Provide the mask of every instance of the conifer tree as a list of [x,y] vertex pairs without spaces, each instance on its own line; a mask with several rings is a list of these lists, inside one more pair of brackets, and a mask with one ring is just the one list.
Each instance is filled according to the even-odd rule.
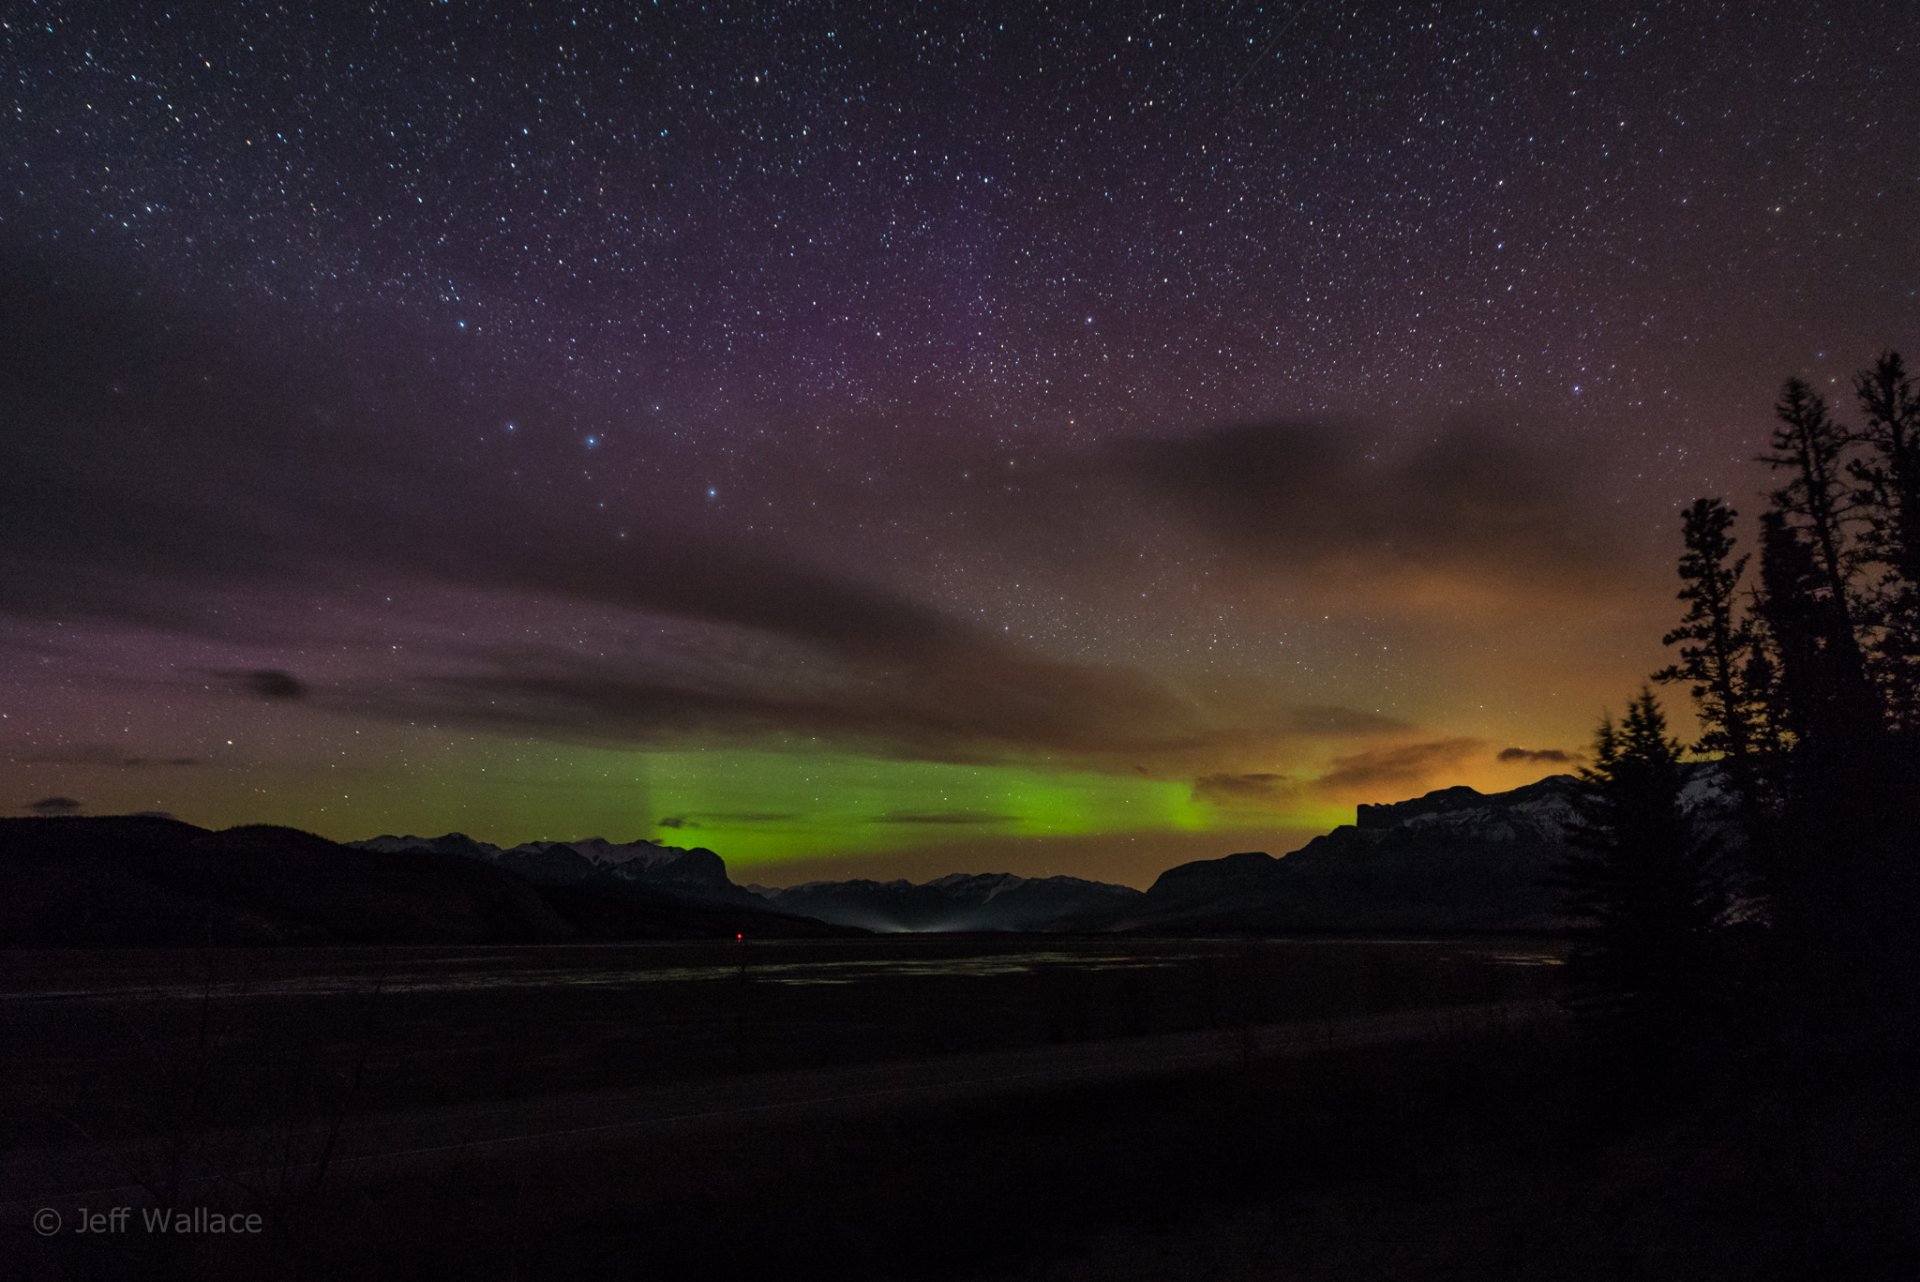
[[1833,598],[1851,627],[1853,613],[1850,592],[1856,564],[1848,547],[1847,526],[1855,514],[1852,498],[1845,481],[1848,434],[1833,418],[1824,401],[1802,379],[1788,379],[1775,408],[1779,423],[1770,442],[1773,452],[1760,460],[1786,473],[1787,481],[1771,494],[1775,509],[1797,519],[1816,558],[1819,588]]
[[1748,556],[1734,556],[1735,539],[1731,532],[1737,513],[1720,498],[1697,499],[1682,518],[1685,552],[1678,567],[1683,586],[1677,596],[1689,606],[1681,625],[1665,634],[1662,644],[1679,647],[1679,661],[1654,674],[1657,681],[1687,684],[1703,728],[1695,750],[1721,759],[1729,781],[1751,814],[1762,806],[1756,767],[1759,703],[1749,682],[1766,678],[1765,670],[1754,666],[1757,643],[1753,622],[1742,615],[1737,599]]
[[1589,927],[1569,959],[1570,1005],[1618,1051],[1657,1058],[1676,1050],[1698,1022],[1715,988],[1710,969],[1714,928],[1727,909],[1711,845],[1694,834],[1680,805],[1683,780],[1678,743],[1669,736],[1666,718],[1652,692],[1643,688],[1619,724],[1604,719],[1595,738],[1593,764],[1582,771],[1575,820],[1568,833],[1576,852],[1565,869],[1566,910]]
[[1881,709],[1870,684],[1860,636],[1864,615],[1854,589],[1860,560],[1850,535],[1860,513],[1844,481],[1850,437],[1806,382],[1789,378],[1775,407],[1779,422],[1762,461],[1786,474],[1786,482],[1771,493],[1772,509],[1763,518],[1762,573],[1768,625],[1779,645],[1781,698],[1788,725],[1797,736],[1815,734],[1831,745],[1875,738],[1881,726]]
[[1877,570],[1873,603],[1878,635],[1870,661],[1895,725],[1909,732],[1920,730],[1920,616],[1920,397],[1898,353],[1886,352],[1855,379],[1855,390],[1865,423],[1856,437],[1867,453],[1851,462],[1850,473],[1859,486],[1852,498],[1862,518],[1861,554]]
[[1772,689],[1771,719],[1791,745],[1803,742],[1822,724],[1828,699],[1821,692],[1832,683],[1825,678],[1815,592],[1816,569],[1805,542],[1776,509],[1761,515],[1761,581],[1755,600],[1756,611],[1764,622],[1775,673]]

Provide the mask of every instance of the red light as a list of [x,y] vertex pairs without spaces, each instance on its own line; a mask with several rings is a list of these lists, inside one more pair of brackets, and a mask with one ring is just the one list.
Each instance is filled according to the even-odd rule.
[[736,941],[743,941],[744,937],[743,933],[736,933]]

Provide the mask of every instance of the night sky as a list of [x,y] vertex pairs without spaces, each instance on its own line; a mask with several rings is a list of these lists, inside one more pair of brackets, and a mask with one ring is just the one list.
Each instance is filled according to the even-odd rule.
[[167,811],[202,825],[285,822],[338,838],[458,829],[488,840],[639,836],[718,849],[742,881],[1004,870],[1145,882],[1170,863],[1243,849],[1287,850],[1372,802],[1455,783],[1506,788],[1570,766],[1599,717],[1663,660],[1681,503],[1714,492],[1752,510],[1775,389],[1794,372],[1837,394],[1880,346],[1920,347],[1920,19],[1909,3],[1733,5],[386,4],[351,6],[14,4],[1,26],[6,117],[0,159],[0,810]]

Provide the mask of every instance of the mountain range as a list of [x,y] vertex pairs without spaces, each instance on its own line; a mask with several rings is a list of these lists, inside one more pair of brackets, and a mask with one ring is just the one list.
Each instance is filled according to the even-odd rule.
[[[719,854],[644,840],[535,841],[503,848],[455,832],[436,837],[382,836],[341,845],[293,829],[253,826],[214,832],[161,817],[0,819],[0,944],[272,942],[553,942],[584,939],[682,938],[916,931],[1205,933],[1548,930],[1563,927],[1552,878],[1565,857],[1577,780],[1560,774],[1494,795],[1456,786],[1397,803],[1359,806],[1356,819],[1279,858],[1255,850],[1167,869],[1146,891],[1072,877],[958,873],[923,883],[866,880],[816,881],[783,888],[734,884]],[[1682,805],[1702,827],[1725,827],[1731,807],[1714,768],[1692,765]]]
[[1564,828],[1573,815],[1573,779],[1563,774],[1509,792],[1487,795],[1466,787],[1449,788],[1396,804],[1361,806],[1354,825],[1343,825],[1279,859],[1258,851],[1181,865],[1163,873],[1133,910],[1102,924],[1109,929],[1188,933],[1213,931],[1538,930],[1562,926],[1551,878],[1569,851]]
[[[1169,868],[1146,890],[1077,878],[955,873],[926,883],[861,879],[810,882],[783,888],[733,885],[718,855],[646,842],[537,842],[504,850],[455,835],[436,839],[382,837],[358,844],[367,850],[454,849],[533,879],[580,885],[616,878],[731,903],[753,900],[784,913],[871,931],[1273,932],[1554,930],[1564,927],[1553,878],[1570,849],[1565,836],[1579,781],[1562,773],[1507,792],[1487,794],[1460,785],[1396,803],[1358,806],[1355,823],[1339,827],[1286,855],[1244,852]],[[1723,825],[1731,805],[1713,766],[1692,765],[1682,806],[1701,825]]]
[[567,886],[611,884],[645,887],[686,897],[762,908],[758,899],[731,881],[720,855],[705,848],[682,849],[644,840],[622,843],[596,837],[572,841],[535,841],[504,848],[476,840],[458,832],[437,837],[383,836],[347,844],[353,848],[381,854],[428,852],[464,857],[499,868],[537,886]]
[[707,860],[655,860],[657,881],[617,876],[540,882],[485,857],[486,846],[461,838],[395,839],[360,849],[289,828],[257,825],[212,831],[160,816],[0,818],[0,946],[78,947],[389,943],[550,943],[604,940],[838,936],[864,933],[778,912],[725,880],[724,867],[708,852],[720,882],[686,890]]
[[751,885],[746,888],[776,909],[833,923],[882,932],[913,931],[1039,931],[1055,928],[1065,921],[1117,913],[1144,895],[1134,888],[1065,876],[1031,878],[1002,874],[953,874],[917,885],[904,880],[815,881],[780,889]]
[[462,857],[499,868],[539,887],[635,886],[689,901],[769,910],[863,930],[886,932],[959,931],[1030,931],[1047,929],[1063,919],[1114,910],[1143,893],[1133,888],[1070,877],[1025,878],[1011,874],[953,874],[919,885],[903,880],[816,881],[790,887],[740,886],[731,881],[720,855],[705,848],[682,849],[642,839],[622,843],[598,837],[572,841],[535,841],[505,849],[455,832],[438,837],[382,836],[347,844],[377,854],[428,853]]

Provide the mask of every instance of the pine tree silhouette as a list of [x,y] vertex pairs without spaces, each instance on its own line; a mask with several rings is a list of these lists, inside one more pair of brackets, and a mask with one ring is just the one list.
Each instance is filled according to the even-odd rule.
[[1802,379],[1787,379],[1775,408],[1778,424],[1770,442],[1773,453],[1761,456],[1761,461],[1787,474],[1786,482],[1771,494],[1774,509],[1793,518],[1806,535],[1818,567],[1817,582],[1852,624],[1850,588],[1856,561],[1848,545],[1848,527],[1858,516],[1845,480],[1847,468],[1844,456],[1851,437],[1832,417],[1827,405]]
[[1697,499],[1682,518],[1686,551],[1678,567],[1684,585],[1677,596],[1690,607],[1680,625],[1663,636],[1663,645],[1679,647],[1679,661],[1654,674],[1655,681],[1686,684],[1699,714],[1702,734],[1693,751],[1720,759],[1751,827],[1756,827],[1771,808],[1762,781],[1760,757],[1768,737],[1762,726],[1765,699],[1772,689],[1771,667],[1761,652],[1755,623],[1741,612],[1737,596],[1749,557],[1734,555],[1735,540],[1731,531],[1738,513],[1719,498]]
[[1577,851],[1564,868],[1565,909],[1587,927],[1569,958],[1569,1007],[1614,1050],[1651,1066],[1680,1052],[1712,999],[1711,936],[1728,908],[1713,843],[1695,833],[1682,810],[1683,769],[1662,709],[1650,690],[1642,689],[1619,724],[1604,718],[1595,737],[1593,764],[1583,770],[1569,839]]
[[1871,666],[1894,726],[1910,734],[1920,730],[1920,552],[1920,397],[1897,352],[1884,352],[1870,369],[1857,375],[1854,386],[1865,424],[1854,438],[1866,453],[1850,461],[1849,474],[1858,484],[1852,500],[1861,517],[1861,558],[1877,571],[1871,585],[1870,620],[1881,633]]

